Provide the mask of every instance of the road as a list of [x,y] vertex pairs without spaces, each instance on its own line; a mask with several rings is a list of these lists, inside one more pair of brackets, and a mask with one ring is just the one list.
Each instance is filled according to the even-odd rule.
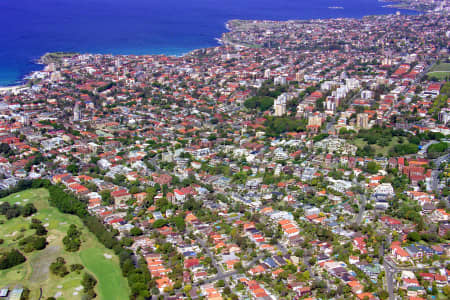
[[438,175],[439,177],[439,171],[437,170],[432,170],[431,176],[431,180],[430,184],[427,184],[427,190],[428,192],[437,191],[439,180]]
[[216,268],[218,272],[218,276],[220,276],[224,274],[224,271],[222,266],[218,263],[217,262],[213,254],[207,246],[205,241],[197,236],[195,234],[194,236],[196,241],[202,248],[207,254],[211,259],[212,263],[212,265]]
[[[427,66],[423,71],[424,72],[419,73],[415,80],[415,83],[417,83],[421,82],[422,78],[426,75],[435,64],[436,62],[436,60],[435,60]],[[440,47],[439,50],[435,51],[438,53],[442,50],[441,49]]]
[[397,266],[395,262],[394,262],[390,259],[385,259],[391,270],[394,270],[395,272],[408,271],[414,271],[427,270],[431,270],[440,269],[437,267],[433,266],[413,267],[415,266],[407,267],[401,267]]
[[426,155],[427,150],[429,146],[431,146],[433,144],[440,143],[437,141],[431,141],[429,142],[423,146],[422,147],[420,151],[419,150],[418,155],[422,155],[422,156]]
[[[365,194],[359,194],[360,196],[360,203],[359,212],[355,220],[355,222],[358,226],[362,222],[363,216],[364,214],[367,201]],[[365,188],[360,182],[359,183],[355,177],[352,181],[354,185],[358,185],[362,190],[365,190]]]
[[[236,275],[240,273],[236,270],[232,271],[226,272],[220,272],[220,275],[219,273],[213,277],[193,283],[192,286],[197,287],[202,285],[216,282],[219,280],[225,280],[226,287],[227,285],[228,287],[228,283],[225,279]],[[264,258],[264,255],[260,255],[256,257],[245,266],[245,267],[249,268],[251,267],[261,259]],[[184,293],[184,291],[181,287],[180,289],[176,290],[175,289],[175,293]],[[161,295],[165,296],[168,294],[164,293]],[[153,297],[152,297],[152,299],[157,299]],[[213,261],[215,261],[214,258]]]
[[434,162],[434,168],[432,171],[431,181],[430,184],[427,185],[427,189],[429,192],[433,191],[437,191],[439,182],[439,178],[438,177],[440,172],[438,169],[439,167],[442,163],[450,158],[450,154],[446,154],[435,159]]
[[154,167],[156,172],[163,174],[171,175],[169,171],[168,173],[167,171],[162,169],[159,167],[159,163],[157,163],[161,160],[155,158],[155,157],[152,158],[147,161]]
[[[307,271],[309,272],[310,278],[314,281],[322,279],[322,278],[317,277],[311,267],[309,261],[311,258],[311,256],[304,256],[303,259],[303,263],[306,267]],[[330,285],[328,284],[326,284],[327,293],[331,292],[330,291]]]
[[306,267],[309,273],[311,278],[315,280],[316,278],[316,277],[312,269],[311,268],[309,261],[312,258],[309,256],[304,256],[303,259],[303,263]]
[[[385,272],[386,279],[387,289],[389,296],[389,300],[395,300],[394,287],[394,277],[396,273],[403,271],[408,271],[431,270],[435,270],[438,268],[434,267],[398,267],[387,255],[383,262],[383,265]],[[381,252],[381,248],[383,248],[383,253],[384,251],[384,246],[379,248]]]
[[[193,286],[198,286],[203,284],[215,282],[215,281],[228,278],[238,274],[239,273],[237,270],[233,270],[235,271],[223,272],[211,278],[204,280],[203,281],[201,284],[198,282],[193,284]],[[256,264],[259,260],[265,257],[265,255],[260,255],[254,258],[254,259],[244,266],[245,268],[249,268]]]
[[[218,269],[218,274],[213,277],[197,282],[196,282],[191,285],[197,287],[206,284],[217,282],[219,280],[225,280],[226,287],[227,286],[229,286],[228,283],[225,279],[236,275],[240,272],[236,270],[227,272],[221,272],[219,267]],[[246,269],[251,267],[255,264],[266,255],[260,255],[256,257],[246,265],[245,264]],[[183,289],[181,288],[177,290],[175,290],[175,293],[184,293]],[[164,293],[161,295],[165,296],[168,294]],[[216,262],[214,258],[212,258],[214,263],[213,264]],[[152,299],[157,299],[153,297],[152,297]]]
[[436,169],[439,168],[439,167],[444,161],[449,160],[450,156],[450,154],[446,154],[444,155],[439,157],[434,160],[435,167]]
[[[393,277],[395,273],[395,269],[393,269],[387,256],[386,257],[383,261],[383,266],[385,270],[385,274],[387,289],[389,296],[389,300],[393,300],[395,299],[394,290],[394,286]],[[389,247],[391,245],[392,239],[391,234],[387,234],[387,240],[382,242],[379,249],[379,257],[385,257],[384,252],[385,254],[385,247],[386,243]]]
[[388,294],[389,294],[389,300],[395,300],[394,289],[393,277],[394,275],[393,271],[387,261],[389,260],[385,259],[383,262],[383,266],[385,270],[386,281]]
[[[237,274],[238,274],[238,271],[234,271],[226,272],[223,268],[217,261],[204,240],[195,235],[194,236],[196,241],[211,259],[213,265],[217,270],[217,275],[209,279],[203,280],[202,284],[209,283],[228,278]],[[244,268],[250,268],[255,264],[261,259],[266,256],[261,254],[251,260],[248,264],[244,264]],[[282,245],[279,245],[281,251],[286,255],[287,251]],[[194,286],[200,285],[199,283],[195,283]],[[228,287],[228,283],[226,280],[225,283]]]
[[327,134],[335,124],[336,123],[334,119],[330,122],[327,122],[326,126],[325,127],[322,131],[322,133],[326,133]]
[[277,244],[277,248],[281,251],[283,255],[286,255],[288,252],[286,248],[281,244],[278,242]]
[[367,200],[365,195],[363,194],[361,195],[360,196],[360,204],[359,212],[357,216],[355,221],[357,225],[360,225],[362,221],[365,210],[365,208]]

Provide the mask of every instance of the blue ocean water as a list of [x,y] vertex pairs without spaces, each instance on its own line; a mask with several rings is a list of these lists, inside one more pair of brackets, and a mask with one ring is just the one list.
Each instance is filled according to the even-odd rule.
[[[33,62],[45,53],[55,51],[74,51],[84,53],[139,54],[165,54],[180,55],[196,48],[216,46],[218,37],[226,30],[223,24],[230,19],[268,19],[275,20],[350,17],[358,18],[368,15],[396,13],[396,9],[381,7],[386,4],[373,0],[195,0],[38,0],[0,0],[0,86],[16,84],[32,71],[42,69]],[[328,9],[334,6],[340,6],[345,9]],[[401,13],[412,13],[410,10]]]

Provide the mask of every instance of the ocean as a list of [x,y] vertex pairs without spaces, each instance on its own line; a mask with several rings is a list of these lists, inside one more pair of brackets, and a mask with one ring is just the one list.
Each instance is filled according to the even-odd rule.
[[[225,21],[232,19],[260,19],[279,20],[346,17],[360,18],[366,15],[393,14],[397,9],[382,7],[388,3],[375,0],[202,0],[38,0],[0,0],[0,86],[19,84],[28,73],[43,68],[34,62],[46,52],[65,51],[88,53],[123,54],[158,54],[181,55],[194,49],[217,46],[217,38],[226,30]],[[401,10],[401,12],[410,14],[415,12]],[[333,9],[329,7],[342,7],[342,9]]]

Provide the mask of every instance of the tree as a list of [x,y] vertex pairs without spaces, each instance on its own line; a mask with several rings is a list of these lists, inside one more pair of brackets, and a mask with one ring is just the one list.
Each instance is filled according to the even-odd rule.
[[306,271],[302,273],[301,272],[300,281],[306,282],[310,280],[310,274],[308,270]]
[[234,265],[234,269],[238,271],[240,273],[244,273],[245,271],[245,270],[241,262],[239,261],[240,262],[236,262]]
[[7,143],[1,143],[0,146],[0,153],[4,154],[7,157],[14,155],[14,152]]
[[82,280],[82,285],[84,289],[84,293],[90,297],[90,299],[92,299],[96,297],[96,293],[95,293],[94,289],[97,283],[97,282],[96,278],[92,275],[86,272],[87,273],[84,273]]
[[71,264],[70,267],[70,271],[72,272],[77,271],[75,272],[80,273],[78,272],[84,269],[84,266],[80,264]]
[[448,297],[449,299],[450,297],[450,285],[445,285],[447,286],[444,286],[442,290],[443,290],[444,295]]
[[41,221],[37,219],[33,218],[30,225],[30,229],[34,229],[36,230],[36,234],[40,236],[45,236],[47,233],[47,231],[45,227],[43,226]]
[[138,236],[143,234],[143,231],[138,227],[133,227],[130,231],[130,235],[134,236]]
[[22,212],[21,213],[23,217],[28,217],[37,212],[37,210],[33,204],[32,203],[28,203],[22,208]]
[[168,221],[165,219],[158,219],[160,220],[156,220],[153,224],[153,226],[152,224],[153,228],[160,228],[168,224]]
[[381,299],[383,300],[388,299],[389,295],[387,291],[383,290],[380,290],[378,293],[378,294],[380,298]]
[[447,151],[448,147],[448,143],[444,142],[438,142],[440,143],[433,144],[429,146],[427,150],[427,154],[429,158],[435,158]]
[[87,273],[84,273],[82,280],[82,284],[85,290],[94,288],[96,286],[97,282],[96,278],[92,275],[91,274],[86,272]]
[[178,231],[183,232],[185,230],[186,226],[184,219],[182,216],[176,216],[171,219],[171,223],[174,223]]
[[67,234],[63,239],[63,243],[65,247],[65,250],[70,252],[74,252],[78,251],[81,245],[81,239],[80,241],[81,231],[77,229],[76,225],[72,224],[71,224],[67,232]]
[[248,99],[244,102],[244,106],[249,109],[258,109],[261,111],[265,111],[271,107],[273,106],[274,100],[273,98],[265,96],[260,97],[256,96]]
[[73,164],[71,164],[67,166],[67,171],[75,175],[78,174],[79,170],[79,165]]
[[33,241],[33,246],[35,250],[40,250],[44,249],[47,243],[47,242],[45,237],[36,237]]
[[146,201],[150,202],[148,203],[153,203],[153,200],[157,193],[156,189],[154,187],[150,187],[146,189],[146,193],[147,193],[146,197]]
[[100,195],[102,199],[102,203],[106,205],[110,205],[114,203],[114,201],[111,196],[111,192],[108,190],[104,190],[100,192]]
[[372,161],[370,161],[369,163],[368,161],[366,168],[367,172],[369,172],[371,174],[375,174],[379,171],[379,167],[378,164]]
[[0,214],[5,215],[8,220],[14,218],[18,217],[21,215],[22,211],[22,207],[21,207],[16,204],[12,205],[8,202],[2,202],[4,203],[0,204]]
[[41,236],[37,236],[31,235],[19,241],[19,244],[25,252],[31,252],[35,250],[39,250],[44,249],[47,243],[45,237]]
[[390,149],[389,153],[392,155],[399,156],[404,155],[417,153],[419,149],[418,146],[418,145],[412,143],[409,143],[405,144],[399,144]]
[[53,262],[50,266],[50,270],[52,273],[61,277],[65,277],[69,273],[66,266],[66,262],[63,257],[58,257],[55,262]]
[[221,279],[222,280],[217,281],[216,286],[216,287],[220,287],[221,288],[225,286],[225,281]]
[[74,224],[71,224],[69,227],[68,231],[67,232],[67,236],[71,238],[78,237],[81,235],[81,231],[76,228],[78,227]]
[[436,295],[438,294],[438,290],[437,287],[436,282],[433,282],[432,284],[432,288],[431,293],[432,295]]
[[267,135],[272,136],[277,136],[285,132],[294,131],[298,132],[299,131],[306,131],[306,119],[298,120],[294,118],[284,117],[268,117],[264,125],[266,126],[266,131]]
[[26,261],[25,257],[22,253],[15,249],[12,249],[12,250],[3,254],[0,258],[0,270],[7,269],[13,267],[22,263]]
[[421,237],[419,233],[415,232],[410,232],[409,234],[408,232],[407,238],[412,242],[417,242],[421,240]]

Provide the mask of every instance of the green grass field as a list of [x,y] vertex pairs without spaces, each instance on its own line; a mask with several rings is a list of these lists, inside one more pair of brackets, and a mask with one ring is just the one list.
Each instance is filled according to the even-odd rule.
[[85,248],[80,253],[82,264],[88,267],[91,272],[94,273],[97,278],[102,278],[97,287],[98,292],[103,296],[102,299],[120,300],[129,298],[128,291],[128,286],[121,273],[121,271],[118,267],[118,261],[117,257],[109,258],[105,257],[104,253],[104,249],[94,248]]
[[427,76],[430,78],[435,77],[439,80],[444,80],[448,77],[450,76],[450,71],[446,72],[447,71],[440,71],[438,72],[431,72],[427,73]]
[[[374,144],[370,145],[371,147],[375,149],[375,153],[376,155],[381,154],[384,156],[387,156],[389,149],[398,144],[398,137],[393,137],[388,146],[384,147],[378,146],[380,145]],[[361,138],[356,138],[356,139],[349,141],[353,144],[357,146],[363,148],[368,143]]]
[[[13,268],[0,271],[0,287],[20,284],[27,287],[31,290],[31,299],[39,299],[39,288],[43,289],[43,299],[52,296],[59,296],[58,299],[70,300],[81,299],[82,292],[81,280],[84,270],[80,273],[72,272],[63,278],[55,276],[49,272],[49,265],[60,256],[64,257],[68,265],[76,263],[82,264],[86,270],[95,276],[98,281],[96,289],[99,299],[129,299],[129,289],[127,283],[120,270],[118,258],[112,251],[105,248],[83,225],[81,220],[75,216],[61,213],[55,208],[48,206],[48,192],[44,189],[35,189],[13,194],[0,200],[23,205],[32,202],[39,211],[32,217],[40,219],[48,230],[47,247],[43,250],[24,254],[27,258],[26,262]],[[0,250],[8,249],[15,246],[21,238],[33,234],[35,230],[29,230],[30,218],[18,217],[7,221],[4,216],[0,216],[0,220],[5,221],[0,227],[0,238],[5,240],[0,246]],[[70,224],[74,224],[82,229],[82,245],[79,252],[66,252],[62,243],[64,237]]]
[[441,64],[437,64],[433,66],[430,70],[430,72],[439,71],[445,71],[450,72],[450,63],[439,63]]
[[439,80],[443,80],[449,76],[450,76],[450,63],[441,63],[433,66],[427,74],[428,77],[435,77],[439,79]]

